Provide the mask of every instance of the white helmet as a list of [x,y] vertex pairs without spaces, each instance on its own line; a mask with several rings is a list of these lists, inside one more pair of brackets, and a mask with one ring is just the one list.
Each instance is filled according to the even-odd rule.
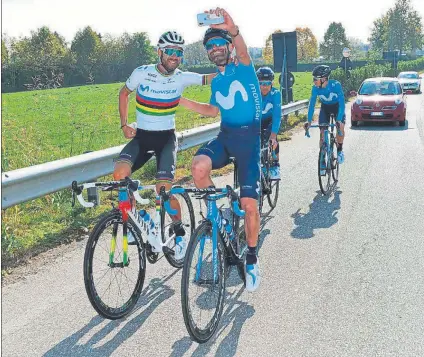
[[175,31],[168,31],[161,35],[157,44],[158,48],[164,48],[168,46],[176,46],[181,47],[183,50],[185,46],[184,47],[185,42],[183,38],[180,34]]

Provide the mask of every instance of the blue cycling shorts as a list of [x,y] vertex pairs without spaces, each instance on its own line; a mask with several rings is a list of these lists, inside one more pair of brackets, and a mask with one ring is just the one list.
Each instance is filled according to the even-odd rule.
[[212,162],[212,169],[218,169],[223,167],[230,163],[229,158],[232,157],[236,158],[237,171],[240,188],[240,197],[247,197],[257,199],[259,194],[260,187],[260,137],[259,133],[249,132],[245,132],[234,130],[222,130],[217,137],[206,144],[197,151],[196,155],[205,155],[211,158]]

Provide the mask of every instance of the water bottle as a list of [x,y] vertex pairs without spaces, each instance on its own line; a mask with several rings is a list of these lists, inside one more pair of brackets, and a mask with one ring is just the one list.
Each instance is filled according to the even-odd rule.
[[225,230],[228,236],[232,236],[231,235],[233,231],[233,228],[231,224],[230,224],[228,220],[224,220],[226,221],[225,224]]

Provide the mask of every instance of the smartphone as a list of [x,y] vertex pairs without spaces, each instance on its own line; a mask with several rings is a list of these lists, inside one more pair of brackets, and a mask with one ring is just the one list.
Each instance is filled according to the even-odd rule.
[[214,14],[204,13],[199,13],[201,14],[197,14],[197,21],[199,26],[205,26],[213,24],[222,24],[224,21],[224,17],[222,16],[218,16]]

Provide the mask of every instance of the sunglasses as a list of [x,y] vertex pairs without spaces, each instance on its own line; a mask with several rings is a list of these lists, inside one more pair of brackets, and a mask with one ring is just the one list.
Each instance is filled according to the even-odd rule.
[[220,38],[216,38],[208,41],[205,45],[206,50],[208,51],[212,50],[214,46],[217,47],[221,47],[227,45],[228,43],[229,42],[224,39]]
[[270,86],[272,83],[272,81],[259,81],[260,86]]
[[183,50],[179,49],[171,48],[166,48],[162,51],[168,56],[172,56],[174,55],[179,58],[182,57],[183,57]]

